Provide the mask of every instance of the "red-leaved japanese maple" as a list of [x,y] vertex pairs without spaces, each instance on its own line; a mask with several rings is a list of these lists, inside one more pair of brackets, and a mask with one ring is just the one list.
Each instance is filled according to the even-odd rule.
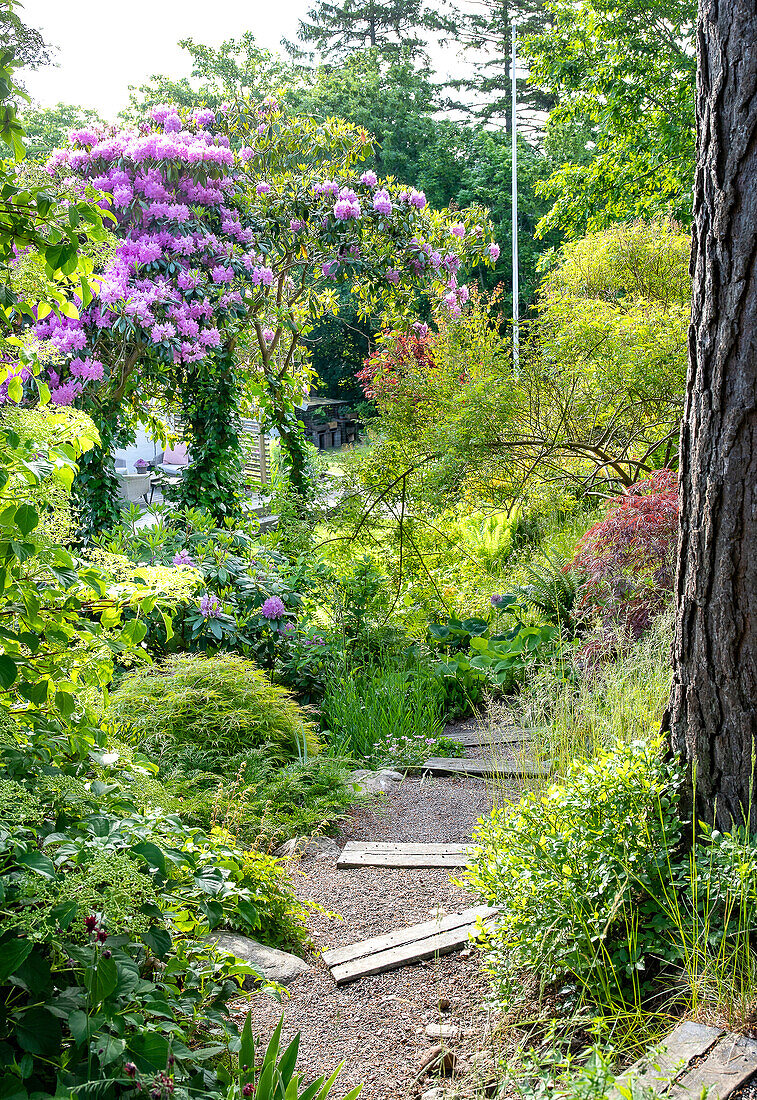
[[599,622],[606,636],[614,636],[616,644],[637,640],[648,627],[653,616],[663,609],[672,596],[678,532],[678,504],[677,473],[668,469],[663,469],[632,486],[609,503],[606,517],[594,525],[581,539],[570,567],[584,577],[580,589],[580,610],[587,621]]

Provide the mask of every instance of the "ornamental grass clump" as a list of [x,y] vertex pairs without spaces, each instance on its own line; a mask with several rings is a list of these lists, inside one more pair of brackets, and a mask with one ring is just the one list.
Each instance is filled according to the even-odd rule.
[[110,716],[125,727],[132,742],[138,743],[155,736],[174,745],[190,743],[223,755],[234,756],[251,749],[270,746],[272,755],[285,759],[300,758],[318,752],[319,746],[315,729],[287,691],[269,681],[261,670],[248,660],[231,654],[175,656],[158,665],[128,675],[110,697]]

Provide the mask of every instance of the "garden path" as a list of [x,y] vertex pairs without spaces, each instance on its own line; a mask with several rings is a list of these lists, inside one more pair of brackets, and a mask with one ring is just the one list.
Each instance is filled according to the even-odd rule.
[[[459,1036],[453,1047],[466,1066],[491,1060],[493,1038],[485,1000],[488,986],[475,951],[465,947],[460,951],[336,986],[320,952],[308,960],[313,967],[289,984],[290,995],[281,1006],[261,993],[237,1004],[240,1021],[250,1008],[254,1034],[266,1041],[283,1010],[285,1040],[302,1031],[300,1065],[308,1078],[333,1069],[340,1061],[345,1063],[335,1097],[364,1080],[363,1100],[409,1100],[435,1085],[434,1079],[419,1080],[419,1068],[434,1042],[425,1029],[452,1027]],[[319,949],[341,948],[360,940],[466,910],[477,904],[474,896],[454,880],[456,872],[443,868],[414,868],[365,866],[337,869],[337,854],[328,854],[292,863],[292,880],[298,896],[321,907],[311,912],[310,932]],[[408,777],[394,792],[372,806],[361,805],[351,810],[337,839],[340,850],[350,841],[469,844],[474,826],[497,803],[518,800],[521,782],[517,777],[431,776]],[[473,730],[476,723],[463,723],[446,731],[450,738]],[[516,742],[510,750],[512,762],[521,756],[524,745]]]

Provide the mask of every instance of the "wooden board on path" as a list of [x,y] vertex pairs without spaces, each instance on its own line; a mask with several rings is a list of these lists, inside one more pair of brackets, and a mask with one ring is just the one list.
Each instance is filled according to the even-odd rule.
[[488,777],[495,776],[550,776],[552,769],[552,764],[525,760],[495,758],[490,759],[476,758],[431,758],[421,765],[421,770],[440,775],[453,774]]
[[649,1054],[638,1060],[622,1076],[617,1078],[610,1094],[611,1100],[621,1100],[620,1087],[631,1088],[631,1081],[636,1081],[641,1088],[664,1092],[676,1078],[686,1071],[693,1059],[703,1056],[725,1034],[721,1029],[687,1021],[678,1026]]
[[741,1087],[757,1072],[757,1041],[743,1036],[730,1033],[722,1037],[712,1048],[704,1059],[681,1078],[668,1094],[670,1100],[699,1100],[705,1094],[709,1100],[724,1100]]
[[481,726],[474,729],[463,730],[451,735],[450,740],[457,742],[466,747],[478,747],[528,743],[545,739],[550,727],[534,727],[530,728],[511,726],[505,726],[491,727]]
[[446,915],[420,924],[404,928],[343,947],[324,951],[323,957],[337,985],[452,952],[467,945],[477,928],[477,920],[487,921],[496,915],[496,908],[480,906],[459,913]]
[[337,868],[344,869],[368,866],[409,868],[462,867],[466,865],[474,846],[470,844],[364,842],[350,841],[344,847],[337,861]]

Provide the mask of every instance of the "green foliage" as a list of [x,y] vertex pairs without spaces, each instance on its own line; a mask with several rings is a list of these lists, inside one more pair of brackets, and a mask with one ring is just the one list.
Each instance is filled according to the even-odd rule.
[[[214,773],[200,771],[201,759],[178,761],[168,786],[180,796],[180,810],[206,825],[217,820],[242,840],[266,849],[277,846],[289,838],[333,830],[355,798],[355,792],[347,780],[347,772],[342,761],[323,755],[304,762],[294,762],[278,768],[270,759],[249,758],[226,760],[225,767],[216,763]],[[291,929],[291,921],[284,921],[274,907],[270,917],[272,929]],[[232,775],[236,768],[239,778],[218,781],[217,773]],[[171,766],[167,761],[164,766],[168,772]],[[198,770],[192,772],[193,763]]]
[[615,660],[593,668],[577,658],[580,640],[555,652],[550,659],[532,669],[519,695],[517,719],[527,725],[551,727],[550,747],[556,774],[565,775],[573,760],[592,757],[618,741],[633,741],[642,738],[649,729],[659,728],[668,702],[672,675],[670,659],[673,632],[670,612],[658,617],[641,640],[621,652]]
[[557,638],[557,629],[550,625],[527,625],[521,617],[524,610],[514,595],[496,595],[496,612],[515,616],[515,623],[509,630],[496,632],[498,624],[493,616],[488,619],[471,618],[462,621],[452,617],[445,622],[428,624],[428,641],[439,655],[438,669],[443,675],[458,678],[472,672],[502,690],[509,690],[526,676],[528,667],[534,664],[538,656],[543,659],[543,649]]
[[[44,406],[33,408],[18,408],[10,406],[3,410],[2,418],[5,426],[23,441],[24,445],[40,451],[68,443],[72,438],[96,439],[98,435],[88,415],[75,409]],[[28,503],[36,509],[39,518],[34,537],[49,546],[69,543],[74,530],[69,497],[69,487],[51,471],[47,476],[43,475],[37,485],[25,484],[24,490]]]
[[307,13],[308,22],[301,19],[297,35],[305,50],[290,42],[283,43],[295,58],[319,56],[338,62],[343,61],[353,53],[372,48],[389,58],[405,56],[427,60],[423,37],[418,36],[419,29],[436,30],[452,25],[448,19],[443,19],[437,6],[428,4],[426,0],[345,0],[341,3],[318,0]]
[[231,99],[241,98],[259,101],[293,79],[292,68],[265,49],[257,45],[253,34],[247,30],[237,39],[226,39],[217,47],[197,43],[190,37],[179,40],[178,46],[189,54],[192,64],[191,76],[176,80],[164,75],[152,75],[148,82],[137,87],[130,86],[130,104],[122,114],[130,122],[139,122],[149,108],[165,104],[172,104],[191,109],[202,103],[216,110]]
[[23,109],[20,120],[25,134],[24,140],[28,157],[46,161],[54,150],[65,145],[70,131],[103,124],[104,121],[96,109],[58,102],[54,107],[36,107],[28,106]]
[[93,444],[96,434],[88,417],[60,416],[46,420],[56,442],[50,445],[20,436],[6,427],[0,427],[0,595],[7,619],[0,633],[0,707],[24,712],[33,719],[44,715],[69,717],[77,710],[76,687],[103,686],[111,679],[116,658],[130,659],[147,632],[141,617],[158,609],[170,633],[170,620],[161,608],[158,595],[137,584],[108,587],[107,580],[91,567],[78,569],[71,554],[37,534],[41,519],[36,505],[44,501],[44,487],[58,485],[70,488],[79,454]]
[[0,797],[14,796],[16,820],[0,817],[0,959],[0,1074],[15,1083],[17,1096],[46,1096],[107,1081],[126,1086],[137,1071],[145,1081],[168,1075],[180,1096],[199,1091],[211,1098],[226,1096],[229,1064],[240,1045],[236,1029],[223,1008],[250,969],[219,955],[204,938],[216,926],[234,927],[269,942],[299,944],[305,937],[301,910],[276,859],[240,848],[223,830],[206,831],[186,825],[178,815],[140,805],[134,795],[139,778],[157,770],[146,758],[123,759],[108,743],[105,733],[83,726],[64,728],[49,725],[33,730],[18,726],[3,742]]
[[211,747],[220,754],[231,755],[257,747],[270,746],[271,752],[278,760],[318,752],[318,740],[311,724],[286,690],[270,682],[252,662],[232,654],[219,654],[212,656],[173,655],[159,666],[127,675],[111,695],[107,714],[124,725],[132,741],[139,744],[152,735],[174,746],[189,743],[198,747]]
[[491,937],[488,966],[495,979],[506,984],[524,966],[538,974],[545,985],[575,981],[581,994],[605,1006],[638,1001],[638,992],[654,975],[660,959],[676,955],[671,944],[672,925],[660,902],[669,874],[669,855],[680,841],[682,826],[677,811],[681,773],[663,761],[660,739],[616,743],[590,761],[573,763],[563,783],[524,796],[517,806],[497,808],[476,834],[478,848],[468,880],[480,896],[500,908],[497,928]]
[[[257,1070],[256,1051],[249,1013],[242,1031],[239,1055],[240,1072],[238,1080],[228,1094],[228,1100],[249,1096],[253,1100],[325,1100],[330,1095],[342,1066],[338,1066],[330,1077],[321,1076],[304,1086],[301,1074],[295,1073],[300,1037],[299,1032],[286,1049],[281,1053],[280,1046],[283,1016],[275,1029]],[[345,1094],[344,1100],[356,1100],[363,1088],[360,1084]]]
[[695,41],[696,5],[690,0],[583,0],[578,5],[564,0],[546,0],[549,26],[526,41],[531,60],[531,80],[557,98],[547,128],[547,146],[559,158],[556,170],[541,191],[554,205],[539,227],[541,232],[557,228],[573,237],[633,218],[673,217],[687,224],[691,219],[694,146]]
[[417,765],[437,753],[443,727],[445,696],[443,686],[428,666],[419,663],[408,668],[369,667],[362,671],[351,669],[335,673],[327,680],[326,691],[321,706],[322,719],[328,739],[328,751],[338,757],[350,757],[375,763],[390,762],[401,765]]
[[[66,291],[75,290],[86,304],[93,295],[87,277],[92,274],[92,264],[85,261],[83,245],[86,240],[104,240],[103,213],[96,205],[92,191],[87,198],[71,193],[65,195],[66,202],[58,201],[51,181],[26,180],[17,166],[25,157],[24,130],[17,113],[19,99],[28,98],[15,82],[14,74],[23,64],[43,61],[46,48],[38,32],[25,26],[16,13],[14,0],[3,0],[0,4],[0,32],[3,38],[0,53],[0,141],[13,158],[0,157],[0,193],[2,200],[0,219],[0,267],[2,271],[0,303],[0,349],[17,359],[25,339],[17,334],[21,321],[45,317],[52,308],[73,309]],[[44,292],[27,298],[13,288],[13,272],[19,251],[40,260],[44,268]],[[11,385],[17,390],[21,385],[19,376]],[[9,390],[12,401],[21,396]],[[4,377],[10,373],[6,357]]]

